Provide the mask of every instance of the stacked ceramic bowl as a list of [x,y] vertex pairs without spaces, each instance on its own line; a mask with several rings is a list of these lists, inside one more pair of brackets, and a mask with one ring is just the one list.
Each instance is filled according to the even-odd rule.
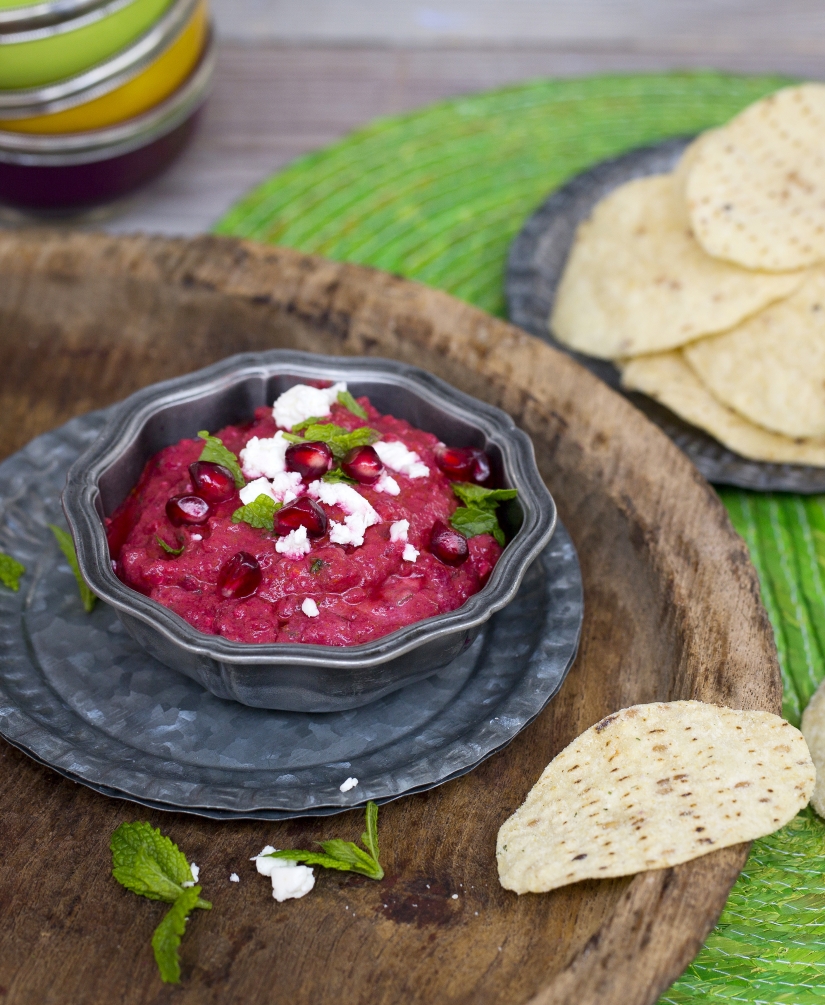
[[206,0],[0,0],[0,203],[23,210],[55,213],[76,211],[118,199],[160,172],[182,150],[192,133],[209,87],[215,56]]

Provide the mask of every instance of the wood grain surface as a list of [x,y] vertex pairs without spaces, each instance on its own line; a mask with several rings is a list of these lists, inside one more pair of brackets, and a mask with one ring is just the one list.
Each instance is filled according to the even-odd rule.
[[[716,852],[692,863],[623,880],[581,883],[546,895],[515,896],[498,885],[494,856],[496,829],[522,800],[546,763],[577,734],[609,712],[636,702],[693,698],[739,707],[779,710],[780,682],[772,635],[747,553],[716,496],[669,440],[622,399],[551,347],[444,294],[376,271],[226,239],[175,240],[22,231],[0,234],[0,449],[4,456],[40,432],[156,380],[187,372],[239,351],[276,347],[396,357],[425,367],[464,390],[506,408],[534,440],[541,469],[580,552],[587,606],[580,656],[557,699],[508,748],[462,779],[382,808],[380,825],[385,882],[323,873],[310,897],[279,905],[248,859],[265,844],[294,848],[331,835],[355,840],[362,828],[361,813],[283,823],[221,823],[155,812],[93,794],[0,743],[0,1002],[16,1005],[134,1003],[347,1003],[504,1003],[540,1005],[650,1005],[689,962],[716,919],[747,854],[746,845]],[[201,866],[202,887],[215,908],[192,917],[182,948],[183,982],[179,989],[160,984],[148,941],[165,908],[124,891],[110,876],[109,837],[120,821],[150,818]]]

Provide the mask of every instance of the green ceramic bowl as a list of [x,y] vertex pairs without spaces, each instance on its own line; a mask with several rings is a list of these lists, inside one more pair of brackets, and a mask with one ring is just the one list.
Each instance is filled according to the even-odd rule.
[[77,17],[34,30],[0,33],[0,88],[28,88],[40,86],[79,74],[110,57],[147,31],[169,6],[171,0],[111,0]]

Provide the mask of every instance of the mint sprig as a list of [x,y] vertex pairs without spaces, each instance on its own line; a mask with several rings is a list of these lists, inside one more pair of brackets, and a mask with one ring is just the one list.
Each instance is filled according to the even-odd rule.
[[162,538],[156,534],[155,537],[157,542],[165,552],[173,556],[180,556],[183,552],[185,548],[185,543],[180,545],[180,547],[176,549],[171,546]]
[[284,433],[284,437],[292,443],[323,442],[329,445],[335,459],[339,464],[350,450],[365,445],[370,445],[380,439],[381,435],[378,431],[366,426],[349,431],[333,423],[318,423],[308,419],[307,422],[296,425],[293,429],[298,429],[304,434],[300,437],[294,433]]
[[368,417],[366,410],[360,405],[351,393],[348,391],[340,391],[337,396],[338,403],[362,420],[366,421]]
[[206,441],[199,460],[218,464],[226,468],[232,474],[237,488],[242,488],[246,483],[237,456],[225,446],[220,438],[210,435],[207,430],[202,430],[197,433],[199,437]]
[[270,496],[260,493],[253,502],[240,507],[232,513],[232,523],[246,522],[255,529],[274,531],[274,516],[277,511],[282,508],[283,504],[275,501]]
[[211,903],[200,898],[201,886],[183,886],[192,882],[192,873],[186,858],[175,843],[145,821],[121,824],[112,836],[110,844],[113,858],[112,874],[126,889],[150,899],[163,901],[173,905],[153,934],[152,947],[162,980],[167,983],[178,983],[180,979],[180,967],[177,952],[184,931],[187,915],[196,908],[210,910]]
[[506,544],[506,540],[498,520],[497,509],[500,502],[516,498],[517,489],[489,489],[475,484],[458,482],[452,484],[453,492],[465,505],[456,509],[450,518],[450,525],[465,537],[469,538],[486,533],[491,534],[502,547]]
[[19,587],[20,579],[25,572],[25,567],[19,562],[10,556],[4,553],[0,553],[0,581],[2,584],[16,592],[19,591]]
[[48,524],[77,581],[79,591],[84,608],[87,613],[91,613],[94,608],[97,599],[95,595],[86,583],[81,574],[72,537],[69,533],[53,524]]
[[338,839],[318,842],[324,853],[299,850],[287,850],[270,853],[267,857],[282,859],[342,871],[355,872],[375,880],[383,880],[384,872],[379,862],[379,850],[377,825],[378,805],[371,801],[366,806],[366,830],[361,836],[361,841],[367,851],[359,847],[355,843]]

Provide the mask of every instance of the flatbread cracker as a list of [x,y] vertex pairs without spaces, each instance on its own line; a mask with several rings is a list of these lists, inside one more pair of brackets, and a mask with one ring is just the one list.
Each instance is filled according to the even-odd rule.
[[622,368],[622,386],[628,390],[639,391],[660,402],[687,422],[706,431],[731,450],[744,457],[759,461],[809,465],[825,467],[825,440],[794,440],[768,431],[750,422],[717,400],[701,382],[684,358],[684,349],[671,352],[646,356],[627,361]]
[[678,347],[704,335],[725,330],[773,302],[789,295],[802,282],[803,274],[778,274],[752,272],[708,257],[690,233],[685,206],[674,175],[656,175],[630,181],[609,194],[595,208],[590,218],[580,225],[557,292],[550,327],[556,338],[567,346],[595,357],[614,359]]
[[725,333],[695,342],[684,348],[685,359],[715,397],[754,423],[791,438],[825,438],[825,268],[819,266],[813,270],[795,293],[781,302],[773,304]]
[[808,83],[800,86],[785,88],[751,105],[723,127],[710,134],[697,152],[687,180],[686,194],[692,227],[697,239],[708,254],[752,269],[793,270],[825,260],[825,84]]
[[613,714],[580,735],[550,763],[519,809],[500,827],[496,855],[501,885],[518,893],[547,891],[585,879],[614,877],[673,866],[713,851],[770,834],[788,822],[807,804],[814,787],[815,769],[802,734],[779,716],[763,711],[739,711],[693,701],[637,705]]
[[825,681],[822,682],[810,700],[802,716],[801,729],[806,741],[817,772],[816,783],[811,799],[811,805],[820,817],[825,817]]

